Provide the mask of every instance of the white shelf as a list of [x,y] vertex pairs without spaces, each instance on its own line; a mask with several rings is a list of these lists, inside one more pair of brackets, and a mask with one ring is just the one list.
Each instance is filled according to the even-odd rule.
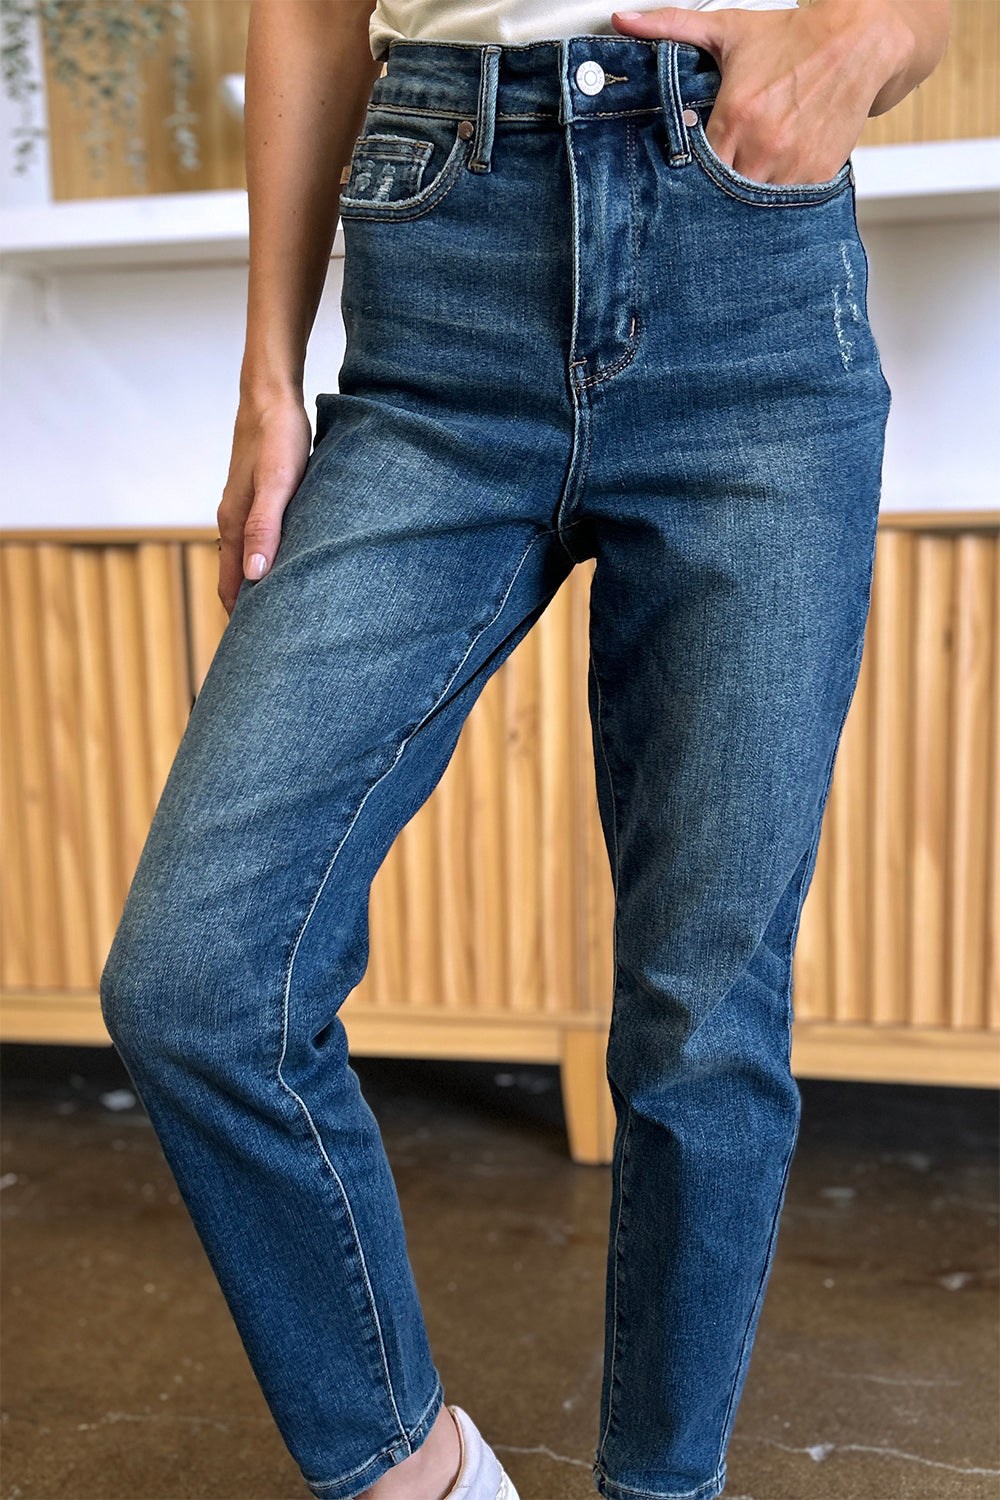
[[[171,264],[246,263],[248,259],[248,207],[246,191],[240,189],[184,192],[69,201],[0,210],[0,266],[13,270],[74,269]],[[334,253],[343,253],[339,227]]]
[[[242,190],[188,192],[72,201],[0,209],[0,266],[22,271],[225,263],[246,264],[248,256],[248,195]],[[853,152],[859,225],[955,218],[982,218],[1000,212],[1000,137],[859,148]],[[343,232],[338,228],[332,255],[343,256]]]
[[859,225],[952,218],[984,218],[1000,213],[1000,136],[896,145],[859,147],[852,153],[855,175]]

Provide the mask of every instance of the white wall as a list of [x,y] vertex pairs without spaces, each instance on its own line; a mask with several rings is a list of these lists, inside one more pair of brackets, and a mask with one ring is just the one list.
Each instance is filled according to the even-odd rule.
[[[41,275],[8,272],[0,276],[0,314],[3,318],[0,435],[4,474],[0,526],[213,525],[228,468],[244,329],[246,267],[224,266],[59,271]],[[883,509],[958,509],[996,506],[1000,455],[1000,282],[993,220],[873,225],[863,232],[870,263],[869,311],[894,399],[887,434],[883,485]],[[343,261],[332,260],[305,371],[309,415],[317,392],[334,390],[344,348],[339,301]]]
[[[245,324],[246,266],[207,266],[0,275],[0,316],[3,320],[0,415],[0,451],[4,455],[0,526],[213,525],[229,465]],[[345,341],[339,305],[342,259],[332,260],[310,347],[306,371],[307,409],[314,420],[314,394],[335,389]]]
[[[229,464],[244,329],[246,264],[57,270],[44,273],[0,270],[0,527],[213,525]],[[869,311],[892,393],[883,480],[883,509],[954,509],[996,507],[1000,454],[1000,286],[996,218],[874,225],[861,229],[870,260]],[[332,259],[306,365],[306,407],[313,419],[316,393],[334,390],[345,344],[339,304],[343,261]],[[51,201],[48,143],[42,139],[30,174],[13,174],[10,130],[22,117],[0,88],[0,210]],[[45,123],[44,88],[32,100],[31,118]]]
[[869,315],[893,398],[887,429],[882,509],[996,509],[1000,504],[1000,243],[996,219],[870,226],[862,232],[870,264]]

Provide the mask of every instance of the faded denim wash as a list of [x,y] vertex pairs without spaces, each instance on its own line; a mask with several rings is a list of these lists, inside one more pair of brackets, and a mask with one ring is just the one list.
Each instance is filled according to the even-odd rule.
[[[827,182],[782,187],[750,181],[714,155],[704,130],[721,79],[711,55],[692,45],[599,35],[514,46],[397,41],[375,86],[340,204],[347,246],[342,304],[348,340],[337,392],[318,396],[316,437],[269,575],[242,587],[169,773],[102,978],[103,1014],[156,1130],[278,1426],[315,1497],[354,1497],[423,1442],[443,1403],[382,1141],[349,1062],[338,1008],[366,971],[368,888],[395,837],[439,782],[474,700],[580,561],[593,557],[589,689],[599,801],[616,893],[614,994],[607,1072],[617,1114],[609,1230],[604,1381],[594,1452],[594,1483],[610,1500],[710,1500],[724,1489],[726,1452],[771,1265],[801,1104],[789,1064],[793,949],[841,734],[859,668],[870,596],[889,391],[867,316],[867,259],[857,230],[851,161]],[[585,61],[603,68],[603,87],[587,93],[577,79]]]

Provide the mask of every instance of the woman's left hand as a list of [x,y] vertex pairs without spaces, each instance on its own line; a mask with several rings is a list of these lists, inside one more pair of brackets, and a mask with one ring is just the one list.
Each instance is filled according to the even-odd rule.
[[895,0],[816,0],[808,7],[755,12],[737,7],[707,11],[668,6],[643,13],[615,11],[611,18],[618,33],[645,38],[675,40],[700,47],[715,58],[722,80],[704,132],[714,152],[734,169],[755,181],[778,184],[821,182],[832,178],[846,162],[881,91],[906,72],[916,41]]

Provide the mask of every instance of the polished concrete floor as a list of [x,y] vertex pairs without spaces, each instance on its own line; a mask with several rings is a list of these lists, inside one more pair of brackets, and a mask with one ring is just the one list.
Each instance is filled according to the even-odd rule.
[[[996,1096],[987,1092],[803,1082],[803,1122],[770,1286],[729,1456],[728,1500],[998,1500]],[[215,1280],[127,1074],[112,1050],[10,1046],[3,1053],[3,1440],[0,1500],[295,1500],[308,1495],[267,1410]],[[581,1500],[596,1493],[590,1475],[600,1384],[609,1173],[569,1161],[555,1068],[365,1060],[355,1065],[380,1122],[400,1191],[413,1263],[447,1400],[463,1405],[495,1446],[525,1500]]]

